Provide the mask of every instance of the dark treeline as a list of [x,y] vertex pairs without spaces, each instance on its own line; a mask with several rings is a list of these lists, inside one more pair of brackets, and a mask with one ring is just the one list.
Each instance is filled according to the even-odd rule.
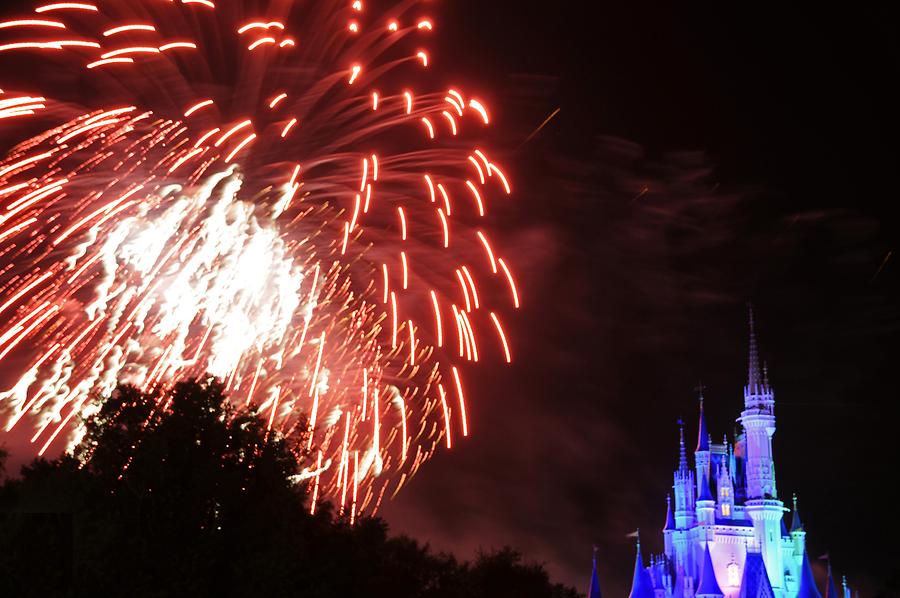
[[265,421],[254,415],[234,413],[218,381],[184,381],[164,396],[143,394],[131,387],[120,387],[86,423],[87,432],[73,454],[52,461],[38,460],[23,468],[19,477],[8,477],[0,488],[0,596],[233,596],[372,597],[575,598],[576,591],[551,582],[542,566],[527,563],[511,548],[478,555],[471,564],[436,552],[408,537],[391,537],[383,520],[364,517],[351,526],[325,503],[310,516],[306,487],[291,480],[303,466],[292,443],[267,434]]

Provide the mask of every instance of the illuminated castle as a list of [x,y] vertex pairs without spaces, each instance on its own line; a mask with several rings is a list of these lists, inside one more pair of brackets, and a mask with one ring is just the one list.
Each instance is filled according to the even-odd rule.
[[[772,441],[776,429],[775,396],[765,367],[760,368],[753,314],[751,309],[748,377],[744,392],[744,407],[739,418],[741,428],[733,442],[712,443],[705,419],[701,386],[698,439],[691,468],[686,450],[682,423],[678,464],[674,473],[673,496],[668,497],[664,529],[664,554],[652,557],[645,568],[638,543],[630,598],[822,598],[815,584],[806,550],[805,531],[798,512],[796,497],[789,523],[785,521],[786,508],[777,491]],[[829,579],[825,592],[826,598],[838,598],[829,568]],[[599,596],[599,585],[593,577],[590,597]],[[843,598],[849,598],[851,593],[844,582]]]

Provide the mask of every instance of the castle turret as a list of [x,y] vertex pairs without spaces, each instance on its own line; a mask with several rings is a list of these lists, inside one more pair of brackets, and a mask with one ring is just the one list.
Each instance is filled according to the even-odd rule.
[[782,531],[783,503],[777,499],[772,444],[772,437],[775,431],[774,394],[768,382],[767,372],[760,369],[752,306],[749,310],[749,351],[748,382],[744,389],[744,408],[740,420],[744,428],[746,491],[745,511],[753,522],[755,542],[759,549],[773,590],[779,597],[785,590],[783,559],[781,547]]
[[671,496],[667,494],[666,501],[667,505],[666,510],[666,518],[663,530],[664,536],[664,545],[665,555],[670,559],[674,559],[674,543],[673,538],[676,528],[671,502]]
[[797,494],[793,494],[793,508],[790,532],[790,535],[794,544],[794,555],[805,554],[806,549],[805,544],[806,533],[799,514]]
[[673,488],[675,496],[675,521],[677,529],[682,530],[688,529],[694,523],[695,495],[694,473],[689,469],[684,439],[684,430],[683,423],[679,419],[680,434],[679,457],[678,469],[675,471]]
[[745,432],[746,452],[746,459],[747,498],[777,498],[772,447],[772,437],[775,431],[774,393],[767,381],[768,376],[760,372],[757,341],[755,331],[753,311],[751,306],[749,313],[749,351],[748,382],[744,389],[744,409],[740,419]]

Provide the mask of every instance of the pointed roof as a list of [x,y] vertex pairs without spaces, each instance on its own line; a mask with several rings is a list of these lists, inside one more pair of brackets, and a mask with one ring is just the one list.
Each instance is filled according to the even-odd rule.
[[588,594],[588,598],[602,598],[600,589],[599,580],[597,569],[597,549],[595,546],[593,550],[592,567],[592,572],[590,586]]
[[803,524],[799,514],[798,507],[798,501],[797,496],[795,493],[793,496],[793,504],[792,523],[790,531],[792,532],[804,530]]
[[632,586],[629,598],[654,598],[655,595],[650,577],[648,571],[644,568],[640,550],[640,544],[638,540],[635,562]]
[[711,494],[709,482],[707,474],[704,471],[701,475],[699,492],[698,501],[714,501],[712,494]]
[[705,547],[705,551],[700,580],[695,596],[725,596],[718,584],[716,579],[709,549],[709,542]]
[[704,413],[704,398],[702,392],[703,387],[701,383],[699,387],[699,414],[698,437],[697,447],[695,452],[708,451],[710,450],[709,443],[709,436]]
[[838,598],[839,596],[835,586],[834,580],[831,569],[830,561],[829,559],[827,570],[827,576],[826,591],[825,598]]
[[667,502],[667,509],[665,527],[664,525],[663,531],[671,531],[676,529],[672,510],[671,505],[671,496],[668,494],[666,498]]
[[760,386],[762,379],[760,372],[758,350],[758,345],[755,330],[754,314],[752,304],[748,303],[749,342],[748,384],[750,391],[753,392]]
[[817,587],[809,560],[808,553],[804,551],[799,587],[797,598],[822,598],[822,597]]
[[768,576],[764,561],[760,553],[754,552],[748,552],[745,559],[743,576],[741,581],[740,592],[738,598],[774,598],[774,594]]

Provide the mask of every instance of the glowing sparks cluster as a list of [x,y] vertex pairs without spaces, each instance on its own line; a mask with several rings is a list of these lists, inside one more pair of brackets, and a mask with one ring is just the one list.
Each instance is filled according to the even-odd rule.
[[435,27],[414,2],[371,16],[359,0],[342,7],[326,1],[300,8],[281,2],[247,15],[236,1],[217,6],[212,0],[148,0],[141,2],[62,2],[35,6],[33,14],[0,22],[0,52],[6,65],[19,56],[50,68],[65,68],[78,85],[16,92],[38,76],[0,91],[0,131],[6,136],[39,123],[47,130],[14,146],[0,163],[0,355],[8,389],[0,393],[8,431],[27,422],[36,428],[31,440],[42,455],[60,437],[76,443],[82,422],[121,380],[149,391],[206,371],[223,379],[236,406],[259,409],[272,433],[298,438],[316,462],[299,477],[309,479],[314,501],[329,496],[351,517],[375,510],[387,492],[394,494],[441,445],[469,432],[460,362],[476,362],[484,352],[510,362],[510,350],[499,313],[520,305],[510,266],[483,230],[490,197],[510,195],[506,174],[477,143],[491,119],[484,103],[455,88],[429,93],[413,89],[431,59],[419,46]]

